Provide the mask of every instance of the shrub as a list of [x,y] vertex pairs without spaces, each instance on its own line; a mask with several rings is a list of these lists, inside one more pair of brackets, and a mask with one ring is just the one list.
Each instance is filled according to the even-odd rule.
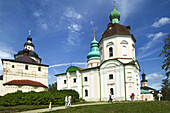
[[0,97],[0,105],[7,106],[24,105],[48,105],[50,101],[51,102],[54,104],[63,105],[65,101],[65,96],[72,96],[72,102],[76,102],[79,101],[79,96],[78,92],[77,92],[73,90],[58,90],[60,91],[50,92],[47,91],[39,92],[30,91],[32,92],[22,93],[24,92],[20,91],[13,93],[6,94],[5,96]]

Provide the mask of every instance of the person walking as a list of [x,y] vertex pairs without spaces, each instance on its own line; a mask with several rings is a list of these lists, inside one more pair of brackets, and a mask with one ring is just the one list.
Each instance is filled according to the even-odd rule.
[[130,95],[131,103],[133,101],[132,98],[132,94]]
[[112,93],[110,91],[110,93],[108,102],[112,101],[110,102],[113,103],[112,100]]
[[52,110],[52,106],[51,108],[52,105],[52,102],[50,102],[49,105],[49,110]]
[[112,102],[113,104],[114,96],[114,95],[112,93],[111,100],[112,98]]
[[135,95],[136,94],[132,93],[132,101],[134,101]]
[[71,96],[69,96],[68,99],[68,106],[71,106]]
[[66,95],[65,100],[65,106],[69,105],[68,104],[68,99]]

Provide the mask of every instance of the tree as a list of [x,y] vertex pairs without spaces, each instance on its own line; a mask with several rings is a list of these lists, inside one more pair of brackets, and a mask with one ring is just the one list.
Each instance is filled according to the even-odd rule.
[[160,55],[159,56],[163,55],[164,60],[165,59],[163,63],[162,68],[163,69],[166,71],[166,75],[169,79],[170,70],[170,66],[169,68],[170,62],[170,36],[169,34],[167,38],[163,38],[165,39],[163,40],[165,43],[164,47],[162,48],[164,49]]
[[170,83],[168,78],[162,80],[163,82],[161,86],[162,86],[162,90],[163,100],[170,100]]
[[48,91],[53,92],[57,90],[57,83],[55,82],[56,83],[51,84],[53,85],[49,84]]
[[162,69],[164,69],[166,73],[166,78],[162,80],[162,84],[161,87],[162,85],[162,90],[163,100],[170,100],[170,83],[169,79],[170,69],[169,67],[170,63],[170,35],[168,35],[168,37],[163,40],[165,44],[163,48],[164,49],[160,55],[159,56],[163,55],[163,57],[165,60],[163,62]]

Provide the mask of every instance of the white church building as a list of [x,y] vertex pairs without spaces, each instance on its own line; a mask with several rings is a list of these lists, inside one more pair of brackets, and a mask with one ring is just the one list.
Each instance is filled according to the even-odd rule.
[[47,91],[48,89],[48,65],[41,64],[41,60],[42,60],[34,50],[34,44],[32,43],[32,39],[29,32],[29,38],[28,36],[27,41],[24,45],[24,49],[23,50],[18,52],[19,53],[14,55],[15,59],[2,59],[3,69],[3,74],[4,75],[0,76],[0,96],[2,96],[8,93],[12,93],[17,91],[19,90],[23,92],[35,91],[38,92],[43,91]]
[[66,72],[61,74],[57,74],[57,90],[68,89],[74,89],[79,93],[80,97],[88,101],[104,101],[108,100],[110,92],[114,95],[115,100],[121,101],[122,100],[130,100],[130,96],[133,92],[135,95],[135,100],[141,100],[140,89],[140,67],[138,62],[135,57],[135,43],[136,41],[133,35],[130,31],[130,26],[126,26],[119,24],[120,17],[120,13],[116,10],[114,5],[114,9],[109,16],[111,23],[107,24],[107,28],[104,32],[99,42],[95,41],[95,34],[94,39],[91,43],[91,52],[88,53],[87,57],[88,61],[87,62],[88,68],[84,69],[74,66],[70,66],[66,71]]

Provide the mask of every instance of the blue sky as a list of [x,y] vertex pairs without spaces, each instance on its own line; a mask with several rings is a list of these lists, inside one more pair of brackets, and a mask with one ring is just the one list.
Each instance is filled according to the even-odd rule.
[[[110,13],[113,9],[113,0],[44,0],[0,0],[0,59],[5,58],[14,58],[13,55],[24,48],[24,44],[28,35],[28,31],[31,30],[31,35],[33,39],[33,43],[35,46],[35,52],[37,52],[42,59],[42,63],[50,65],[49,72],[49,83],[54,83],[57,78],[53,75],[65,72],[68,67],[72,64],[86,69],[87,58],[86,57],[90,49],[90,43],[93,39],[93,30],[97,31],[96,32],[96,40],[100,40],[106,28],[108,23],[110,23],[109,16]],[[142,75],[143,69],[147,76],[149,86],[157,89],[161,88],[161,83],[163,78],[165,78],[165,74],[164,70],[161,70],[161,67],[163,60],[159,55],[163,49],[162,48],[164,44],[163,39],[169,34],[170,24],[170,0],[116,0],[116,8],[120,13],[120,24],[127,26],[127,25],[131,25],[131,32],[137,40],[136,45],[136,57],[140,64],[141,70]],[[0,64],[0,74],[2,74],[2,64]]]

